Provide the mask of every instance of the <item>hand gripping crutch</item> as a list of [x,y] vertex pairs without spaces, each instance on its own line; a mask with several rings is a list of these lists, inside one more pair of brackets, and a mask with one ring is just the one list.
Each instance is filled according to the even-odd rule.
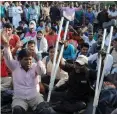
[[64,11],[63,13],[63,17],[62,17],[59,29],[59,34],[58,32],[59,39],[57,39],[55,50],[55,52],[53,64],[51,75],[51,77],[49,87],[49,91],[47,101],[48,103],[50,101],[51,93],[52,92],[55,80],[57,71],[59,66],[60,61],[63,53],[64,47],[64,45],[62,45],[60,53],[58,58],[57,65],[56,62],[57,52],[59,40],[60,39],[60,35],[62,28],[62,24],[63,24],[64,16],[65,18],[69,19],[68,20],[66,24],[64,36],[63,40],[65,41],[66,40],[67,32],[69,24],[70,23],[68,22],[73,20],[74,13],[72,16],[68,16]]
[[[109,40],[109,46],[108,46],[106,55],[104,63],[104,67],[102,73],[100,82],[99,83],[100,75],[100,71],[102,59],[101,54],[99,57],[99,63],[97,76],[96,87],[95,95],[94,99],[93,108],[93,113],[91,114],[95,114],[96,110],[96,109],[98,105],[99,98],[102,86],[105,73],[105,69],[108,58],[108,55],[110,51],[111,42],[113,30],[113,26],[111,26]],[[102,47],[101,47],[103,50],[105,40],[106,30],[107,29],[104,29],[104,33],[103,38]]]

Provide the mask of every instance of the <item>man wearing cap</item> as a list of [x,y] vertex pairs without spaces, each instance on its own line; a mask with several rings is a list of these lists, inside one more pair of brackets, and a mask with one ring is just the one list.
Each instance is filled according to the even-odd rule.
[[[80,111],[78,110],[84,109],[86,105],[81,101],[87,102],[91,93],[90,83],[94,80],[95,80],[96,71],[91,71],[93,70],[88,69],[88,58],[86,56],[82,55],[80,55],[73,64],[67,62],[61,61],[60,64],[61,69],[62,69],[67,72],[68,72],[69,78],[66,84],[66,91],[62,93],[62,98],[59,99],[63,102],[61,104],[56,106],[54,109],[58,111],[71,112]],[[54,94],[53,92],[54,99],[56,99],[54,95]],[[59,97],[61,96],[57,96],[57,98]],[[64,107],[67,106],[69,107]],[[65,85],[64,86],[65,88]]]
[[27,43],[28,41],[33,40],[36,42],[36,33],[37,35],[36,29],[36,25],[35,21],[30,21],[29,26],[29,30],[25,35],[24,39],[22,40],[23,44]]

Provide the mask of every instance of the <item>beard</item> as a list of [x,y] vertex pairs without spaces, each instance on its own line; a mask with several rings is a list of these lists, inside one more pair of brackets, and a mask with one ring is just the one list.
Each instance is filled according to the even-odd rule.
[[41,40],[41,37],[37,37],[37,40]]

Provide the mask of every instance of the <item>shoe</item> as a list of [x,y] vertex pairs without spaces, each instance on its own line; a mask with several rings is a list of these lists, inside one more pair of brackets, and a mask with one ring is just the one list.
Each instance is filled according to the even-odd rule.
[[78,108],[79,113],[80,111],[85,109],[86,107],[86,103],[84,102],[77,102],[76,104]]
[[38,105],[36,111],[35,109],[36,114],[57,114],[56,111],[54,111],[52,107],[51,108],[47,102],[43,102]]
[[69,113],[80,112],[86,108],[86,104],[83,102],[69,103],[71,102],[66,101],[65,102],[58,104],[53,107],[55,111]]

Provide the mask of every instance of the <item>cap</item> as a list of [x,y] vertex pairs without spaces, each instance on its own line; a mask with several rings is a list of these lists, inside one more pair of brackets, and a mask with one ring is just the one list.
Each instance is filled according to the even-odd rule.
[[30,21],[29,26],[30,30],[32,28],[35,28],[35,21]]
[[75,62],[80,63],[78,64],[83,65],[88,64],[88,58],[87,57],[83,55],[79,55]]

